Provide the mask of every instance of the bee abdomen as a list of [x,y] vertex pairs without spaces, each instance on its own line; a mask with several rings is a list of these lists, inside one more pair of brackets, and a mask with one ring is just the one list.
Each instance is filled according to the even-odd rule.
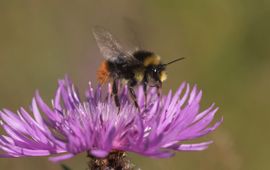
[[108,69],[108,65],[107,61],[103,61],[100,66],[97,72],[97,78],[100,84],[103,84],[108,80],[110,73]]

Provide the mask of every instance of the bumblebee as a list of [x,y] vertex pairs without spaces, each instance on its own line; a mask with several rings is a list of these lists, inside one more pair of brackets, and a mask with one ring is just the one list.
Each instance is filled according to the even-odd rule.
[[130,95],[136,107],[139,109],[134,88],[137,84],[142,84],[145,98],[145,105],[146,107],[147,95],[147,86],[156,87],[159,95],[162,86],[162,82],[167,79],[166,66],[177,61],[184,59],[185,58],[179,58],[166,64],[163,64],[159,55],[158,55],[153,52],[145,50],[137,50],[134,52],[127,51],[123,49],[121,45],[116,41],[110,32],[101,27],[95,27],[93,30],[93,34],[102,55],[106,59],[101,64],[97,72],[97,78],[100,84],[103,84],[108,81],[112,81],[112,95],[114,96],[114,100],[117,107],[120,108],[120,102],[118,96],[118,88],[117,81],[125,82],[127,84]]

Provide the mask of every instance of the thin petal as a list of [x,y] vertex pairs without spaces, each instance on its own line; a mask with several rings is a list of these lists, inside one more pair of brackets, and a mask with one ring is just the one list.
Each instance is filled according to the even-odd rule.
[[54,157],[50,157],[49,160],[56,163],[57,162],[63,161],[64,160],[69,159],[75,156],[72,154],[65,154],[63,155],[62,155]]

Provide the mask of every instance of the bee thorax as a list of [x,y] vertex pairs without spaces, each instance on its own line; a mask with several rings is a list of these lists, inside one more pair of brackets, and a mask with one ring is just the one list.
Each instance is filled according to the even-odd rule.
[[135,72],[135,76],[134,76],[137,82],[141,82],[143,80],[144,76],[144,70],[142,69],[137,69]]
[[146,67],[150,65],[156,65],[160,64],[161,61],[160,56],[154,54],[150,56],[145,59],[143,63],[144,63],[144,67],[145,65]]

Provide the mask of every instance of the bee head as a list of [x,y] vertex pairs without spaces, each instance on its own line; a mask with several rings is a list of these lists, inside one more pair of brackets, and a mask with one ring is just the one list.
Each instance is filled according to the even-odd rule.
[[169,65],[173,63],[181,60],[185,58],[179,58],[177,59],[165,64],[161,64],[160,59],[159,62],[158,62],[148,65],[146,70],[148,74],[148,82],[150,85],[151,86],[160,86],[164,80],[165,81],[167,79],[166,68]]
[[167,79],[167,75],[165,69],[166,68],[163,64],[160,64],[156,65],[149,65],[147,68],[148,78],[148,82],[150,85],[151,86],[158,86],[164,81]]

